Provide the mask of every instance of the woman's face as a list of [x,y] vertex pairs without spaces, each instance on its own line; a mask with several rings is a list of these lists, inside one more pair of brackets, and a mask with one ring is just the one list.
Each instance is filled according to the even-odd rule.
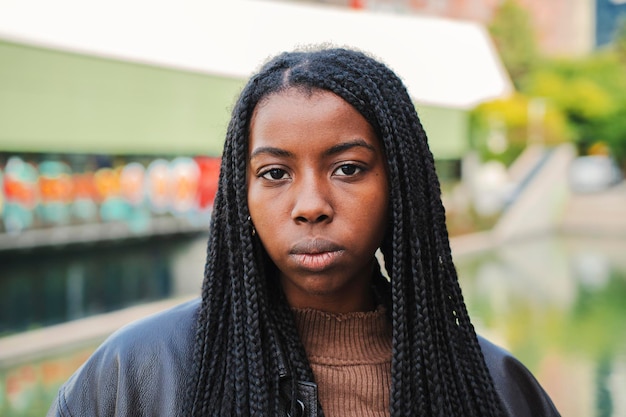
[[334,312],[360,311],[374,307],[370,287],[375,265],[374,255],[382,240],[386,228],[389,194],[385,160],[381,144],[368,122],[349,104],[331,92],[316,90],[311,94],[294,88],[268,96],[256,107],[251,120],[247,171],[249,212],[258,236],[270,257],[278,268],[281,282],[290,305],[297,308],[311,308]]

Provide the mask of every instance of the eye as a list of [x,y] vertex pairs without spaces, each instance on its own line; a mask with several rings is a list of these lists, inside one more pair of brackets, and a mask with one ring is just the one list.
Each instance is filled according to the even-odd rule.
[[270,180],[277,180],[286,179],[287,175],[286,171],[282,169],[277,168],[273,168],[266,171],[262,172],[260,176],[265,179]]
[[334,175],[341,176],[351,176],[355,175],[359,173],[363,170],[362,168],[354,164],[345,164],[340,166],[335,170]]

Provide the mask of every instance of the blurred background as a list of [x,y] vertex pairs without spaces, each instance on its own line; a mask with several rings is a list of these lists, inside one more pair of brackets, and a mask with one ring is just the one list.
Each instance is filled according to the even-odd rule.
[[0,416],[43,416],[59,387],[108,334],[128,322],[199,295],[211,209],[219,172],[220,153],[230,109],[246,78],[269,56],[298,45],[323,42],[360,48],[387,62],[404,79],[425,126],[441,180],[453,253],[468,307],[479,332],[512,352],[532,370],[564,416],[626,416],[626,191],[623,179],[626,166],[626,1],[618,0],[476,0],[183,1],[82,2],[78,0],[0,0]]

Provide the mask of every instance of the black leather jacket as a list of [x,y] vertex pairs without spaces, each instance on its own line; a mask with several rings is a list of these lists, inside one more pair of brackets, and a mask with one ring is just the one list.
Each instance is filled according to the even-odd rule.
[[[180,416],[190,370],[188,359],[192,357],[195,337],[195,323],[200,300],[194,300],[131,324],[113,334],[61,388],[47,415],[52,416]],[[507,416],[523,417],[560,416],[548,396],[527,369],[514,358],[500,348],[481,338],[480,342],[490,371],[494,379],[498,393],[504,405]],[[318,416],[316,384],[308,382],[298,383],[298,403],[303,411],[302,416],[313,417]]]

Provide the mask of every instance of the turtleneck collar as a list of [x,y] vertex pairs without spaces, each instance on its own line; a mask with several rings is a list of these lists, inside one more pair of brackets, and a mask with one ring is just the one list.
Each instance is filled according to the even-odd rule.
[[379,306],[376,310],[367,312],[356,312],[336,314],[309,309],[292,309],[294,314],[295,322],[308,357],[311,362],[327,365],[340,365],[371,364],[389,362],[391,358],[391,326],[383,306]]

